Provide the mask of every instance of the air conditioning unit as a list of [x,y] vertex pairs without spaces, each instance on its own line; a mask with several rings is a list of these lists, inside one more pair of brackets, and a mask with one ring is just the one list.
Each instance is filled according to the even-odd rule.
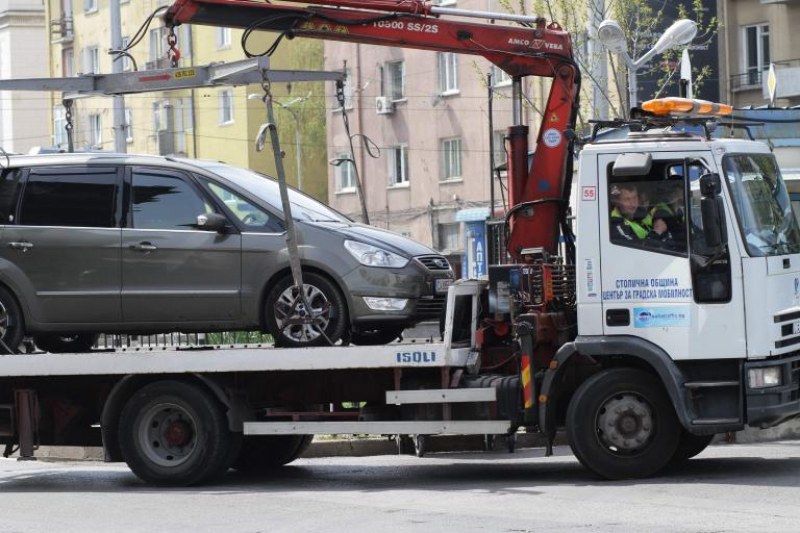
[[394,104],[391,99],[385,96],[376,97],[376,110],[377,114],[382,115],[386,115],[394,113]]

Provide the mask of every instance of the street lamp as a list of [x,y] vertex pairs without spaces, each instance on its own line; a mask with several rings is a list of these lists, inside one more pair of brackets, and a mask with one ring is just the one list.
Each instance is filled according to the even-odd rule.
[[682,19],[675,22],[664,32],[652,48],[641,57],[635,60],[630,57],[627,50],[627,42],[622,28],[616,21],[606,19],[600,25],[597,32],[598,40],[609,50],[622,56],[628,66],[629,80],[629,105],[631,109],[637,104],[637,71],[656,55],[674,47],[687,45],[695,38],[697,31],[697,24],[693,21],[686,19]]
[[290,113],[295,122],[295,137],[296,159],[296,170],[297,188],[302,191],[303,187],[301,164],[301,130],[300,115],[296,109],[291,106],[304,102],[312,95],[310,93],[304,97],[298,97],[286,103],[276,102],[279,107]]

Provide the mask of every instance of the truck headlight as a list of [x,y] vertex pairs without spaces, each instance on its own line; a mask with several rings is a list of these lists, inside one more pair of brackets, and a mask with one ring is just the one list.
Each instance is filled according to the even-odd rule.
[[408,264],[409,260],[406,258],[378,247],[356,241],[346,240],[344,246],[359,263],[366,266],[386,268],[402,268]]
[[781,367],[777,366],[768,367],[749,369],[748,372],[748,384],[751,389],[763,388],[777,386],[781,385]]

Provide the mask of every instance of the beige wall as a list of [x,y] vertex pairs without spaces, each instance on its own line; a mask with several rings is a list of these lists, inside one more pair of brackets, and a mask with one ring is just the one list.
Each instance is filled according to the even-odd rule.
[[[48,76],[44,7],[40,0],[5,0],[0,3],[0,78],[4,79]],[[26,152],[32,147],[49,143],[47,96],[42,93],[22,91],[0,91],[0,147],[9,152]]]

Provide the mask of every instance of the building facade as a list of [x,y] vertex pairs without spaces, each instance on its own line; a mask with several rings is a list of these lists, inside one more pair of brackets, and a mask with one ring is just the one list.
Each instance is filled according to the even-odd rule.
[[[45,17],[45,10],[41,0],[0,0],[0,79],[39,77],[48,77]],[[33,147],[48,143],[49,131],[48,125],[47,97],[41,93],[25,91],[0,91],[0,147],[7,152],[26,152]]]
[[[221,87],[126,95],[124,129],[126,151],[131,153],[168,154],[217,160],[275,175],[275,166],[271,148],[260,153],[255,150],[255,140],[260,127],[267,120],[261,85],[243,87]],[[327,198],[327,166],[324,137],[319,130],[324,121],[325,97],[323,83],[273,84],[272,88],[287,177],[291,185],[301,182],[305,191],[321,199]],[[112,72],[112,66],[109,0],[46,0],[47,18],[50,24],[49,48],[51,77],[61,77]],[[122,45],[127,48],[139,34],[142,38],[121,59],[123,71],[170,68],[167,39],[169,31],[157,15],[148,27],[139,32],[150,14],[170,3],[156,0],[121,0],[120,5]],[[184,25],[175,29],[181,67],[242,60],[245,56],[241,43],[242,30]],[[113,99],[96,97],[77,99],[73,102],[74,147],[83,150],[114,150]],[[290,46],[283,46],[272,56],[270,64],[273,69],[303,68],[307,70],[320,70],[322,66],[322,43],[299,39]],[[49,144],[59,149],[67,148],[66,122],[68,117],[60,94],[52,93],[49,104],[52,120],[52,137]],[[265,50],[276,35],[262,32],[253,34],[246,45],[253,50]]]

